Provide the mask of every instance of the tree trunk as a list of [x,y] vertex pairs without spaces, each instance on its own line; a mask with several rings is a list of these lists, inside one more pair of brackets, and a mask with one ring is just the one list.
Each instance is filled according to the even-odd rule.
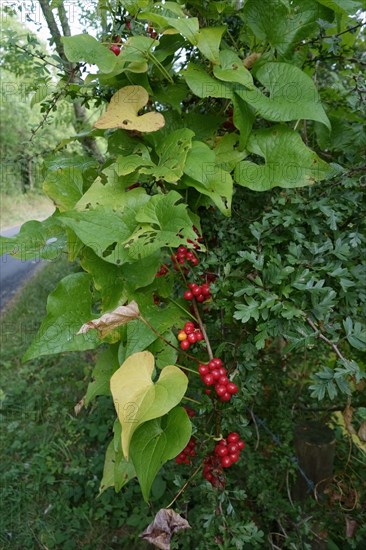
[[[71,63],[66,59],[61,38],[62,37],[48,0],[39,0],[42,11],[46,21],[58,54],[65,64],[65,70],[69,77],[69,83],[77,83],[79,80],[79,75],[75,65]],[[104,163],[104,158],[94,138],[86,136],[80,139],[80,141],[85,151],[90,155],[94,156],[100,163]],[[78,133],[80,124],[86,123],[87,119],[87,114],[85,109],[79,101],[74,101],[73,105],[75,117],[74,127]],[[70,36],[71,32],[63,2],[59,2],[58,13],[64,37],[65,36]]]

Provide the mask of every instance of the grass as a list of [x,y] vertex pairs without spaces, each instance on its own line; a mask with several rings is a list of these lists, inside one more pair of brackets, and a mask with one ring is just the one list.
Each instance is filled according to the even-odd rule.
[[131,483],[118,495],[110,488],[97,499],[103,469],[105,449],[112,436],[113,406],[110,398],[99,398],[91,409],[82,411],[77,418],[74,413],[74,407],[85,393],[94,360],[93,353],[69,353],[43,358],[23,364],[21,358],[36,331],[45,312],[46,298],[59,279],[70,272],[70,265],[55,262],[45,267],[31,280],[1,319],[1,387],[0,392],[1,446],[0,473],[2,480],[0,500],[1,520],[0,549],[25,550],[37,548],[71,550],[80,548],[92,550],[121,548],[127,546],[132,549],[146,547],[136,536],[147,524],[146,518],[151,515],[139,496],[137,484]]
[[0,200],[0,208],[1,230],[21,224],[31,219],[42,219],[51,215],[55,208],[52,202],[41,191],[32,191],[25,194],[2,194]]

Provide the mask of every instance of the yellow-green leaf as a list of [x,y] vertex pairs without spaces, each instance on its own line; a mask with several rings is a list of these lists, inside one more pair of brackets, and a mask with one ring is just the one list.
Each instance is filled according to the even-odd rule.
[[97,121],[94,126],[100,129],[119,128],[127,130],[136,130],[142,132],[153,132],[158,130],[165,125],[165,120],[162,114],[155,112],[148,112],[138,116],[138,112],[148,103],[149,97],[148,92],[141,86],[125,86],[112,96],[106,112]]
[[113,375],[111,379],[111,390],[118,417],[122,427],[122,448],[124,455],[128,460],[130,441],[136,429],[145,422],[165,415],[180,402],[186,391],[188,383],[186,375],[176,366],[170,365],[162,369],[158,380],[155,384],[151,378],[154,371],[154,356],[149,352],[145,351],[136,353],[130,356]]

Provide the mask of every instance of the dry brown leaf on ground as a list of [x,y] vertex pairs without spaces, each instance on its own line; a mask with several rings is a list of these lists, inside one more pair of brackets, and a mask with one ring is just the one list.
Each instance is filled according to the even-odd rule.
[[162,550],[170,550],[170,542],[173,534],[181,530],[190,528],[188,521],[171,509],[161,509],[156,515],[153,522],[150,524],[140,536],[145,540]]

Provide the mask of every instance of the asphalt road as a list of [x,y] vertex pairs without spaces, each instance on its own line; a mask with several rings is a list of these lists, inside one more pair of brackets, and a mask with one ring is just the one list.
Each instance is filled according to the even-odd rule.
[[[26,281],[34,272],[41,262],[41,259],[29,260],[25,261],[12,258],[9,254],[5,254],[0,257],[0,311],[2,311],[5,306]],[[10,237],[16,235],[21,227],[19,226],[8,229],[2,232],[2,236]]]

